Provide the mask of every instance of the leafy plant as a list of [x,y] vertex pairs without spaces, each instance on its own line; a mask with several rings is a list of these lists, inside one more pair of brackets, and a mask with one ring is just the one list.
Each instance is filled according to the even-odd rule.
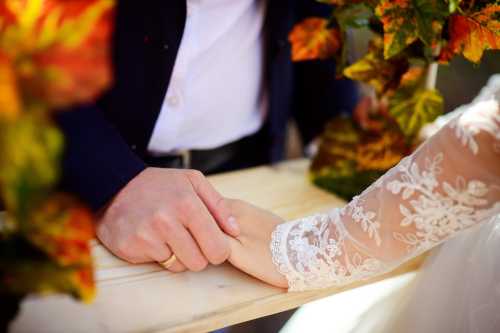
[[[332,12],[329,19],[308,18],[294,27],[289,38],[292,45],[292,60],[299,61],[333,58],[337,61],[338,75],[358,81],[370,87],[374,93],[374,98],[361,100],[352,119],[348,120],[341,118],[326,126],[319,151],[311,166],[311,178],[315,183],[348,199],[358,193],[396,163],[418,143],[418,135],[423,126],[435,120],[443,111],[443,98],[435,88],[435,77],[437,63],[446,64],[454,57],[460,55],[475,63],[480,61],[485,50],[500,50],[500,1],[479,0],[317,0],[331,6]],[[366,54],[352,64],[347,64],[348,29],[368,28],[373,34]],[[379,142],[375,145],[367,144],[371,140]],[[350,138],[355,141],[347,143],[345,138]]]
[[0,209],[4,210],[0,217],[0,297],[3,307],[0,318],[0,330],[5,330],[9,320],[15,315],[20,301],[27,294],[67,293],[84,301],[90,301],[94,294],[93,270],[89,242],[94,235],[92,214],[80,203],[69,195],[57,192],[60,170],[60,162],[64,148],[64,137],[51,120],[52,114],[72,105],[93,100],[111,83],[111,73],[109,61],[109,42],[112,25],[113,0],[5,0],[0,3]]

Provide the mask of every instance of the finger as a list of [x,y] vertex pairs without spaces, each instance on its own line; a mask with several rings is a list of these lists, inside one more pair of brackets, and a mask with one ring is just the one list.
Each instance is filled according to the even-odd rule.
[[191,235],[180,222],[171,220],[169,221],[165,221],[161,236],[166,242],[179,260],[191,271],[200,271],[204,269],[208,263]]
[[168,269],[168,271],[175,273],[178,273],[183,272],[187,270],[186,266],[177,258],[177,259]]
[[[156,245],[154,249],[158,249],[160,247],[167,250],[166,252],[160,251],[155,250],[153,254],[151,255],[152,259],[156,261],[160,264],[166,261],[171,258],[171,257],[174,253],[171,250],[167,244],[161,243],[161,245]],[[161,266],[163,267],[167,270],[171,272],[177,273],[182,272],[186,270],[186,268],[178,258],[176,258],[176,259],[169,267]],[[160,254],[163,253],[163,256]],[[164,254],[168,253],[168,255]]]
[[169,259],[172,255],[173,254],[169,247],[165,244],[160,241],[155,241],[153,242],[148,242],[147,247],[145,247],[145,252],[152,260],[157,262],[160,263],[164,262]]
[[182,272],[186,270],[186,268],[178,258],[168,268],[162,265],[161,264],[169,259],[174,253],[170,248],[163,240],[162,234],[160,228],[156,227],[160,224],[163,224],[163,221],[156,221],[151,227],[146,229],[148,231],[144,231],[137,237],[142,245],[142,251],[144,255],[148,257],[149,261],[155,261],[167,270],[175,273]]
[[200,173],[195,171],[188,177],[195,191],[219,225],[226,233],[234,237],[239,237],[240,231],[238,224],[231,211],[229,206],[224,198],[215,189],[209,181]]
[[185,224],[198,244],[202,252],[209,262],[215,265],[220,264],[227,260],[230,253],[229,246],[224,234],[220,229],[215,221],[203,203],[198,197],[194,196],[189,208],[185,210]]

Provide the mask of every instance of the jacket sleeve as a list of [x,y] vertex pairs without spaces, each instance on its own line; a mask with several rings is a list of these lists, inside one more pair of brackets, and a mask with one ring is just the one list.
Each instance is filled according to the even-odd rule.
[[106,119],[95,104],[75,108],[69,111],[59,113],[56,117],[56,121],[65,135],[66,142],[62,168],[61,188],[78,196],[93,209],[97,210],[103,206],[133,178],[147,167],[145,163],[130,149],[125,141]]

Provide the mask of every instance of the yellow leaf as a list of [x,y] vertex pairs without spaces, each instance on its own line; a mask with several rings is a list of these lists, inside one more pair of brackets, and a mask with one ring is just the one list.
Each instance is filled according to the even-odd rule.
[[443,97],[435,90],[431,90],[421,89],[408,95],[407,92],[397,92],[390,100],[390,105],[389,112],[397,122],[403,132],[406,136],[411,138],[418,134],[421,128],[426,124],[434,120],[443,113]]
[[405,72],[408,67],[408,61],[405,59],[391,58],[393,59],[385,59],[383,53],[383,43],[381,38],[375,37],[370,43],[369,50],[366,55],[350,66],[344,69],[344,75],[349,78],[366,83],[372,86],[378,94],[382,94],[389,90],[398,86],[401,74]]
[[24,114],[13,121],[0,123],[0,187],[3,200],[7,210],[18,217],[27,214],[32,205],[37,204],[36,200],[58,182],[59,160],[62,149],[62,136],[58,129],[54,127],[44,118],[36,115],[37,111],[33,110]]

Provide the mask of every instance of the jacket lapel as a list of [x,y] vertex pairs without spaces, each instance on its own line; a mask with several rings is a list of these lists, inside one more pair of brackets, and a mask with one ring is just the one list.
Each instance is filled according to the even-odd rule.
[[148,105],[147,111],[148,131],[147,140],[151,136],[155,123],[160,111],[166,93],[182,38],[186,19],[186,0],[155,0],[150,12],[145,21],[145,54],[144,58],[145,62],[145,72],[146,98]]
[[270,158],[273,162],[282,159],[283,155],[287,121],[291,108],[291,102],[293,90],[293,69],[290,52],[290,46],[288,40],[288,34],[293,25],[296,1],[292,0],[268,0],[268,5],[265,23],[266,43],[266,52],[265,56],[266,66],[266,71],[265,75],[269,101],[268,119],[269,137],[271,150],[270,153]]

